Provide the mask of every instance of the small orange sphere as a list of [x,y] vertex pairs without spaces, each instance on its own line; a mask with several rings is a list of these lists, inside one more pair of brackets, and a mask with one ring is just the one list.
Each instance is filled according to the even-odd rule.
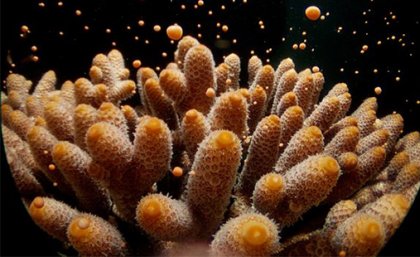
[[321,13],[320,9],[316,6],[310,6],[306,8],[305,13],[305,14],[308,19],[313,21],[318,20],[321,14]]
[[137,59],[135,60],[134,60],[132,64],[135,69],[136,67],[136,69],[140,67],[141,65],[141,61]]
[[302,50],[306,49],[306,44],[302,42],[302,43],[299,44],[299,49]]
[[21,32],[24,33],[28,33],[29,31],[29,27],[25,25],[22,25],[21,28]]
[[183,170],[182,168],[177,166],[178,167],[176,167],[172,170],[172,174],[176,177],[181,177],[183,174]]
[[154,25],[153,29],[156,33],[157,32],[161,31],[161,29],[160,25]]
[[183,30],[182,27],[176,24],[168,27],[166,31],[168,37],[173,40],[177,40],[181,39],[183,34]]
[[380,95],[382,92],[382,91],[381,87],[375,87],[374,91],[376,95]]
[[206,96],[210,98],[214,98],[216,95],[216,93],[214,89],[212,88],[208,88],[206,91]]

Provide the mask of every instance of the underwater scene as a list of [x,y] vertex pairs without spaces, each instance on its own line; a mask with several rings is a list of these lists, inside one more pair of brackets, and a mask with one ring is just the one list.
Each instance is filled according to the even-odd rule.
[[90,0],[1,0],[1,192],[0,255],[5,256],[367,256],[420,256],[416,236],[420,228],[418,191],[420,187],[420,114],[419,50],[420,14],[410,1],[386,0],[220,0]]

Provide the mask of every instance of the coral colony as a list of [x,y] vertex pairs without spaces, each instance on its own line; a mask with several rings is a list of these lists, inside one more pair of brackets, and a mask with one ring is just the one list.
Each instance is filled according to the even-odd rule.
[[[161,255],[260,256],[280,255],[301,256],[331,256],[376,255],[400,225],[414,200],[420,185],[420,133],[416,131],[399,138],[403,131],[403,118],[396,113],[381,117],[376,116],[377,98],[368,98],[351,113],[351,95],[345,83],[338,83],[319,100],[325,78],[318,69],[296,71],[292,59],[284,59],[276,68],[264,64],[256,55],[248,60],[248,82],[240,81],[240,56],[229,54],[220,65],[215,66],[211,50],[191,36],[184,36],[179,42],[172,62],[158,74],[152,68],[140,67],[134,83],[120,53],[117,49],[94,57],[88,78],[81,78],[74,82],[67,81],[57,91],[55,73],[48,70],[32,90],[32,82],[17,74],[10,74],[7,79],[7,94],[2,95],[2,128],[8,162],[23,199],[34,222],[53,237],[70,245],[83,256]],[[308,220],[303,214],[326,206],[330,208],[320,226],[308,232],[283,235],[283,231]],[[174,39],[182,36],[175,33]]]

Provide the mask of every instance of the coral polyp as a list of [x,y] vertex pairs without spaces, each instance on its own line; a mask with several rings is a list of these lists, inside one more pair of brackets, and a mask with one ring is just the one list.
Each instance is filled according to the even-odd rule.
[[[201,252],[216,256],[244,256],[297,255],[326,256],[376,255],[392,236],[408,212],[420,186],[420,138],[417,130],[402,137],[404,121],[401,115],[395,113],[377,118],[377,98],[368,98],[350,113],[352,97],[346,83],[338,83],[324,94],[325,77],[318,69],[298,71],[292,59],[286,58],[276,67],[266,65],[255,55],[248,60],[247,82],[241,81],[241,58],[233,52],[216,66],[211,50],[191,36],[184,36],[179,42],[173,61],[159,73],[148,66],[139,68],[134,82],[120,52],[116,49],[94,57],[88,77],[66,82],[58,89],[55,72],[48,70],[31,91],[32,83],[20,74],[10,74],[6,80],[7,92],[2,99],[2,127],[7,157],[12,174],[30,215],[36,224],[57,240],[70,244],[82,256],[171,255]],[[297,224],[308,224],[305,233],[299,234],[293,230]],[[322,215],[308,215],[315,213],[330,209]],[[179,35],[167,29],[171,38]]]

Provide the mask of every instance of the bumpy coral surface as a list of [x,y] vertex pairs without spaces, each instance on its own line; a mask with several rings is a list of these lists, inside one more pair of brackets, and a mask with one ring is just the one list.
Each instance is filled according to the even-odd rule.
[[[276,68],[265,64],[256,55],[245,61],[233,52],[216,66],[211,50],[190,35],[179,41],[173,62],[158,74],[152,68],[142,67],[136,73],[136,83],[132,80],[121,53],[117,50],[95,56],[87,78],[80,78],[74,82],[66,81],[58,90],[55,72],[49,70],[31,91],[32,83],[20,74],[11,74],[7,79],[7,92],[2,100],[2,128],[8,161],[17,186],[34,222],[57,240],[68,243],[83,256],[209,254],[213,256],[246,256],[295,255],[328,256],[376,255],[391,237],[407,214],[420,186],[420,136],[417,130],[399,138],[403,132],[403,118],[398,113],[377,118],[377,98],[368,98],[351,113],[351,94],[346,83],[338,83],[320,100],[325,81],[323,73],[306,69],[298,72],[291,58],[284,59]],[[241,62],[247,62],[248,74],[241,71]],[[331,211],[316,213],[321,209]]]

